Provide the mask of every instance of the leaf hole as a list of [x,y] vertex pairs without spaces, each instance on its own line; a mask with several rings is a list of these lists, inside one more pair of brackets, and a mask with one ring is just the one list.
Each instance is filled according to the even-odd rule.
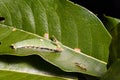
[[0,21],[1,21],[5,20],[5,17],[0,17]]
[[8,46],[12,49],[15,49],[13,45]]

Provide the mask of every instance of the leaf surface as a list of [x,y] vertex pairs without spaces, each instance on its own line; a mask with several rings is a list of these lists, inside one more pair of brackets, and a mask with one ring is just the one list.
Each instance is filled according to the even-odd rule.
[[[107,62],[108,58],[108,49],[111,38],[109,34],[106,30],[103,25],[100,21],[93,13],[86,9],[82,7],[67,0],[24,0],[0,0],[0,16],[5,17],[5,19],[4,23],[2,22],[4,24],[16,27],[17,28],[37,34],[41,36],[42,36],[46,33],[47,33],[51,36],[53,35],[63,44],[72,48],[80,48],[82,52],[83,52],[88,55],[92,56],[100,60]],[[15,5],[10,5],[13,4]]]
[[105,16],[104,19],[104,23],[106,27],[110,33],[112,37],[112,41],[110,47],[110,62],[111,64],[119,58],[120,58],[120,53],[119,55],[120,51],[120,32],[119,34],[120,28],[120,19],[114,18],[109,16]]
[[[7,54],[8,55],[26,56],[35,54],[40,56],[45,60],[49,62],[63,70],[69,72],[79,72],[95,76],[99,76],[103,75],[106,71],[106,65],[107,63],[103,61],[101,61],[93,57],[87,55],[81,52],[77,52],[74,50],[68,47],[63,45],[64,44],[58,43],[58,44],[62,49],[62,51],[55,51],[53,50],[57,48],[57,45],[55,45],[55,42],[49,40],[34,34],[17,29],[16,29],[12,27],[8,27],[4,25],[0,25],[0,30],[6,32],[6,31],[11,32],[7,34],[2,33],[1,35],[7,35],[1,40],[0,41],[1,42],[0,49],[0,54],[3,55]],[[30,46],[31,47],[26,47],[26,46]],[[51,49],[53,49],[52,51],[51,53]],[[19,37],[18,35],[19,32]],[[42,52],[41,50],[42,47]],[[47,49],[47,53],[46,51]],[[14,39],[15,38],[17,39]],[[41,48],[38,48],[39,47]]]
[[[106,71],[106,65],[108,58],[108,49],[111,38],[109,34],[104,27],[100,20],[92,13],[88,10],[67,0],[15,0],[0,0],[0,16],[6,19],[0,23],[6,25],[0,25],[0,43],[1,41],[0,49],[0,54],[3,55],[8,54],[6,55],[26,56],[35,54],[40,56],[45,60],[65,71],[70,72],[78,72],[87,74],[95,76],[99,76],[103,75]],[[49,44],[47,46],[41,45],[39,46],[44,49],[42,53],[40,50],[40,52],[33,49],[17,49],[13,49],[14,45],[17,47],[16,44],[24,46],[23,43],[21,43],[25,40],[30,40],[28,39],[32,39],[30,44],[33,45],[37,44],[40,42],[38,39],[43,39],[44,42],[45,40],[45,44]],[[47,33],[51,36],[55,36],[60,42],[59,46],[60,45],[64,51],[60,52],[56,52],[53,50],[57,49],[58,50],[54,44],[49,40],[47,40],[39,36],[43,36],[46,32]],[[81,52],[76,52],[72,49],[77,48],[81,50]],[[26,45],[25,46],[29,46],[29,41],[25,41]],[[58,54],[51,54],[50,50]],[[48,51],[46,55],[44,51],[44,50]],[[14,26],[15,28],[11,27],[11,28],[7,26]],[[34,38],[35,40],[37,39],[37,41],[33,42]],[[52,45],[52,47],[49,46]]]
[[[29,56],[23,57],[3,55],[4,56],[0,56],[0,79],[3,80],[23,80],[21,79],[28,80],[76,80],[75,76],[72,75],[76,75],[74,74],[66,73],[62,71],[50,64],[46,62],[38,56]],[[37,63],[40,62],[39,64]]]

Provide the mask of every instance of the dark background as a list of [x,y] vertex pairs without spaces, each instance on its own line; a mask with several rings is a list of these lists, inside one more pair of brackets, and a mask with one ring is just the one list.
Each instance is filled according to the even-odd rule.
[[108,16],[115,17],[120,19],[120,0],[70,0],[73,2],[79,4],[88,9],[94,13],[98,15],[99,18],[100,16],[100,19],[103,14],[104,14]]

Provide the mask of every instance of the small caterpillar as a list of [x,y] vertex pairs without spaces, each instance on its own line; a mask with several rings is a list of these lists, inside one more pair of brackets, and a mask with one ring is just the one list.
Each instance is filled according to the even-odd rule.
[[88,70],[84,67],[86,66],[83,66],[80,64],[76,62],[75,65],[76,66],[82,70],[85,71],[86,71]]
[[[23,47],[18,47],[20,48],[33,49],[38,50],[42,52],[61,52],[62,50],[58,48],[54,49],[45,47],[31,46],[21,46]],[[13,48],[14,48],[14,47],[13,46]]]
[[42,52],[60,52],[64,50],[58,45],[60,44],[55,43],[57,42],[53,43],[51,42],[46,40],[45,42],[43,39],[28,39],[26,40],[25,40],[18,42],[14,44],[12,44],[12,48],[15,49],[29,49],[36,50]]
[[33,49],[38,50],[42,52],[61,52],[63,50],[61,48],[51,49],[53,48],[43,47],[38,46],[40,47],[36,46],[25,46],[17,47],[17,48],[13,45],[11,46],[13,49],[21,49],[19,48],[23,49],[21,48],[29,49]]

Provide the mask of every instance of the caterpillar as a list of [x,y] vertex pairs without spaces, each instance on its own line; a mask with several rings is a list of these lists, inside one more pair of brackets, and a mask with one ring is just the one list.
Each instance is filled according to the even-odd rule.
[[62,50],[58,48],[54,49],[45,47],[31,46],[21,46],[23,47],[18,47],[20,48],[33,49],[38,50],[42,52],[61,52]]
[[42,39],[27,39],[29,40],[25,40],[15,43],[16,44],[12,44],[13,49],[32,49],[42,52],[61,52],[62,50],[62,48],[57,45],[59,44],[55,44],[51,42],[46,40],[46,41]]
[[86,71],[88,70],[84,67],[86,66],[84,66],[79,63],[75,62],[75,66],[84,71]]

